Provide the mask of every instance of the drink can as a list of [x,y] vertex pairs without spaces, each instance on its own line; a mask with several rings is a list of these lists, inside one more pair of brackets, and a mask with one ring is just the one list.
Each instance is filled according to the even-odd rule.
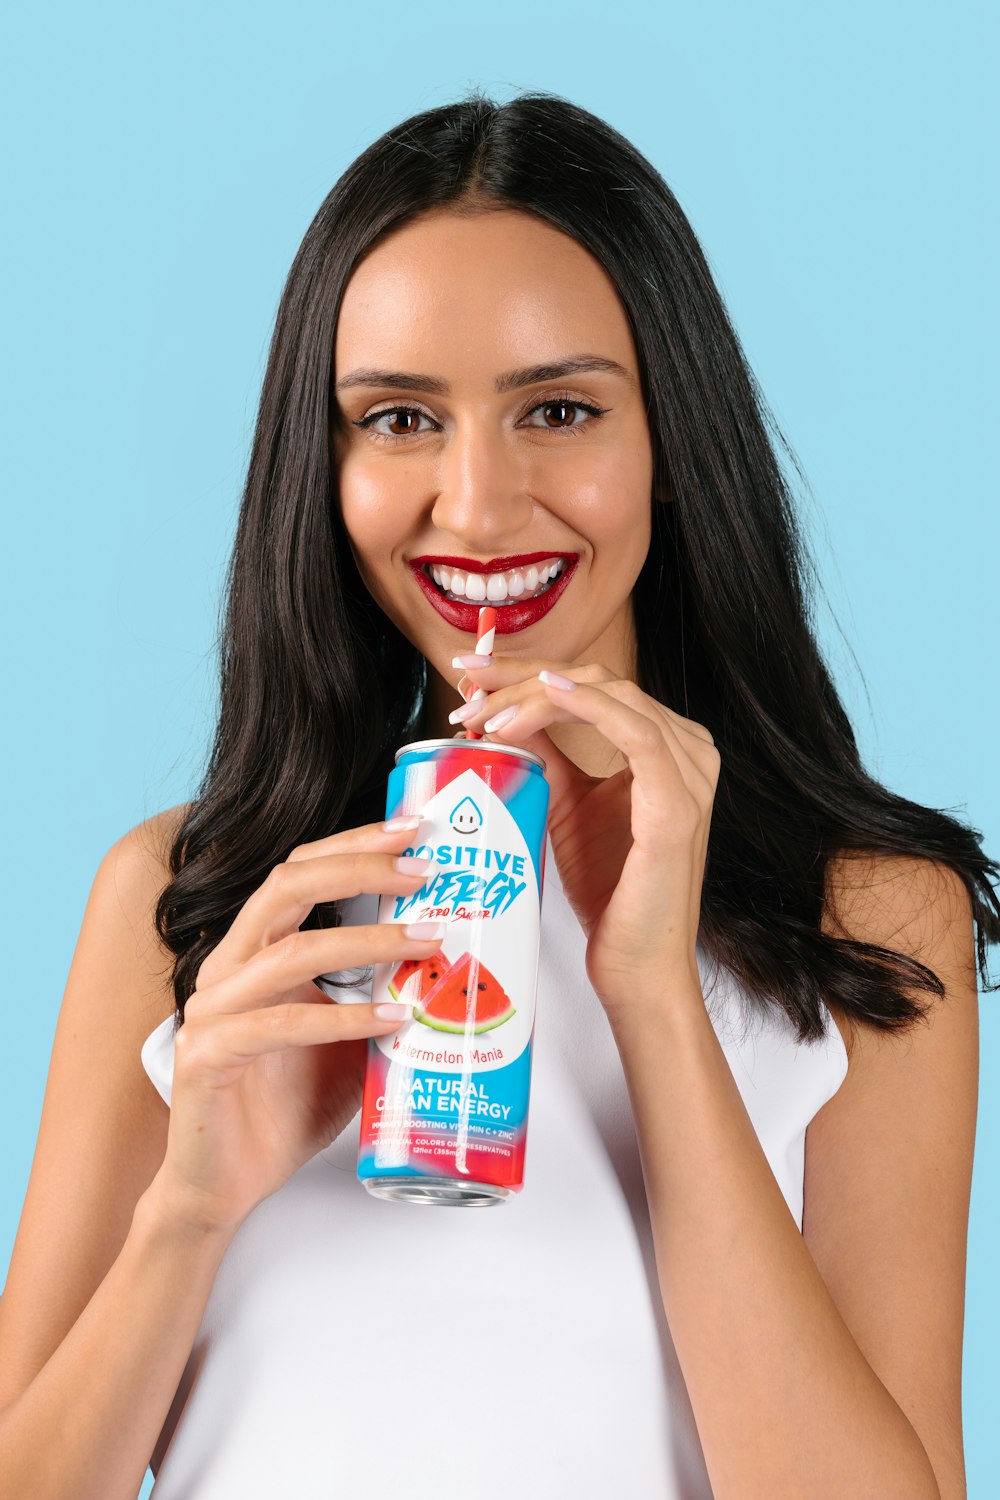
[[391,1000],[414,1006],[412,1016],[396,1032],[369,1039],[364,1083],[358,1176],[369,1192],[379,1197],[426,1204],[482,1206],[503,1202],[523,1187],[549,789],[540,757],[520,748],[460,738],[414,742],[399,749],[388,786],[386,818],[420,815],[423,821],[405,853],[434,860],[434,867],[412,896],[380,896],[378,922],[445,922],[445,937],[431,958],[375,965],[372,1003]]

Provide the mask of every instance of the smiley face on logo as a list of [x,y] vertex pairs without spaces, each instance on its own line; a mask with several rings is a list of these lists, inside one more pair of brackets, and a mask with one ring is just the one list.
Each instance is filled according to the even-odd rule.
[[471,797],[466,796],[452,809],[449,820],[451,828],[457,833],[468,837],[478,832],[482,826],[482,816],[478,807]]

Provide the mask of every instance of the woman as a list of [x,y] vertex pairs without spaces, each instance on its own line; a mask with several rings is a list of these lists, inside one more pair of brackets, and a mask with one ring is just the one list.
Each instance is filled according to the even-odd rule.
[[[868,776],[808,624],[807,564],[759,395],[688,222],[655,170],[600,119],[541,94],[498,107],[479,96],[408,119],[355,161],[321,207],[293,264],[276,322],[229,582],[219,729],[199,798],[126,834],[99,867],[60,1015],[38,1146],[0,1321],[0,1496],[134,1496],[151,1453],[162,1498],[348,1493],[494,1497],[519,1492],[703,1497],[876,1495],[957,1500],[964,1492],[960,1382],[965,1242],[976,1102],[976,961],[1000,935],[1000,911],[977,835],[951,817],[903,800]],[[393,751],[409,739],[453,735],[456,723],[541,752],[552,790],[527,1188],[495,1215],[424,1214],[366,1197],[352,1174],[365,1038],[399,1028],[399,1008],[328,1005],[312,976],[432,953],[437,936],[371,925],[373,897],[420,886],[404,855],[413,833],[379,823]],[[475,594],[485,574],[502,616],[493,661],[473,661],[452,601]],[[552,590],[551,607],[525,627],[508,599]]]

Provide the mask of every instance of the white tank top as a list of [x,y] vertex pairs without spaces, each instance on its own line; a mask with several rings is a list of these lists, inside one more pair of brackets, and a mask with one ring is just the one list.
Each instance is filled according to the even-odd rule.
[[[155,1500],[329,1500],[342,1495],[397,1500],[505,1500],[547,1492],[594,1500],[616,1493],[652,1500],[711,1500],[711,1490],[690,1404],[660,1299],[639,1155],[620,1057],[601,1005],[585,974],[585,936],[565,897],[550,843],[547,850],[525,1185],[519,1197],[490,1209],[438,1209],[375,1199],[355,1178],[360,1113],[339,1138],[250,1213],[226,1250],[185,1371],[152,1459]],[[828,1010],[825,1040],[803,1046],[783,1015],[761,1015],[726,971],[698,952],[707,1008],[772,1171],[801,1230],[806,1126],[847,1075],[847,1051]],[[173,1017],[148,1037],[141,1054],[145,1070],[169,1105],[173,1063]],[[354,902],[350,921],[374,920],[377,897]],[[407,1284],[418,1278],[421,1298],[407,1299]]]

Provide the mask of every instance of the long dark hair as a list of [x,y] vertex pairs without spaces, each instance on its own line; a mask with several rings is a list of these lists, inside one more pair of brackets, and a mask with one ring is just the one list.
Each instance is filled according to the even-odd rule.
[[[845,851],[924,857],[958,872],[974,905],[979,970],[987,988],[986,944],[1000,940],[1000,909],[980,834],[952,816],[894,795],[864,771],[850,724],[817,645],[811,622],[814,568],[801,537],[776,447],[795,458],[766,407],[690,224],[663,179],[637,149],[601,119],[558,97],[535,92],[501,105],[478,94],[414,116],[379,138],[348,168],[321,205],[292,264],[276,316],[227,586],[218,724],[206,774],[170,848],[171,879],[158,900],[157,930],[175,956],[173,983],[180,1018],[200,967],[254,889],[294,846],[383,816],[385,783],[395,749],[416,731],[426,687],[426,661],[378,608],[360,580],[339,515],[332,464],[332,352],[341,296],[353,270],[381,236],[435,206],[466,213],[507,206],[539,217],[578,241],[601,263],[617,288],[637,347],[654,453],[651,546],[633,594],[641,688],[711,730],[722,759],[703,892],[701,942],[762,1006],[778,1004],[808,1040],[824,1033],[820,999],[836,1002],[851,1019],[882,1029],[906,1028],[927,1009],[912,992],[943,995],[938,976],[910,956],[820,932],[828,860]],[[337,923],[334,904],[313,909],[308,925]]]

